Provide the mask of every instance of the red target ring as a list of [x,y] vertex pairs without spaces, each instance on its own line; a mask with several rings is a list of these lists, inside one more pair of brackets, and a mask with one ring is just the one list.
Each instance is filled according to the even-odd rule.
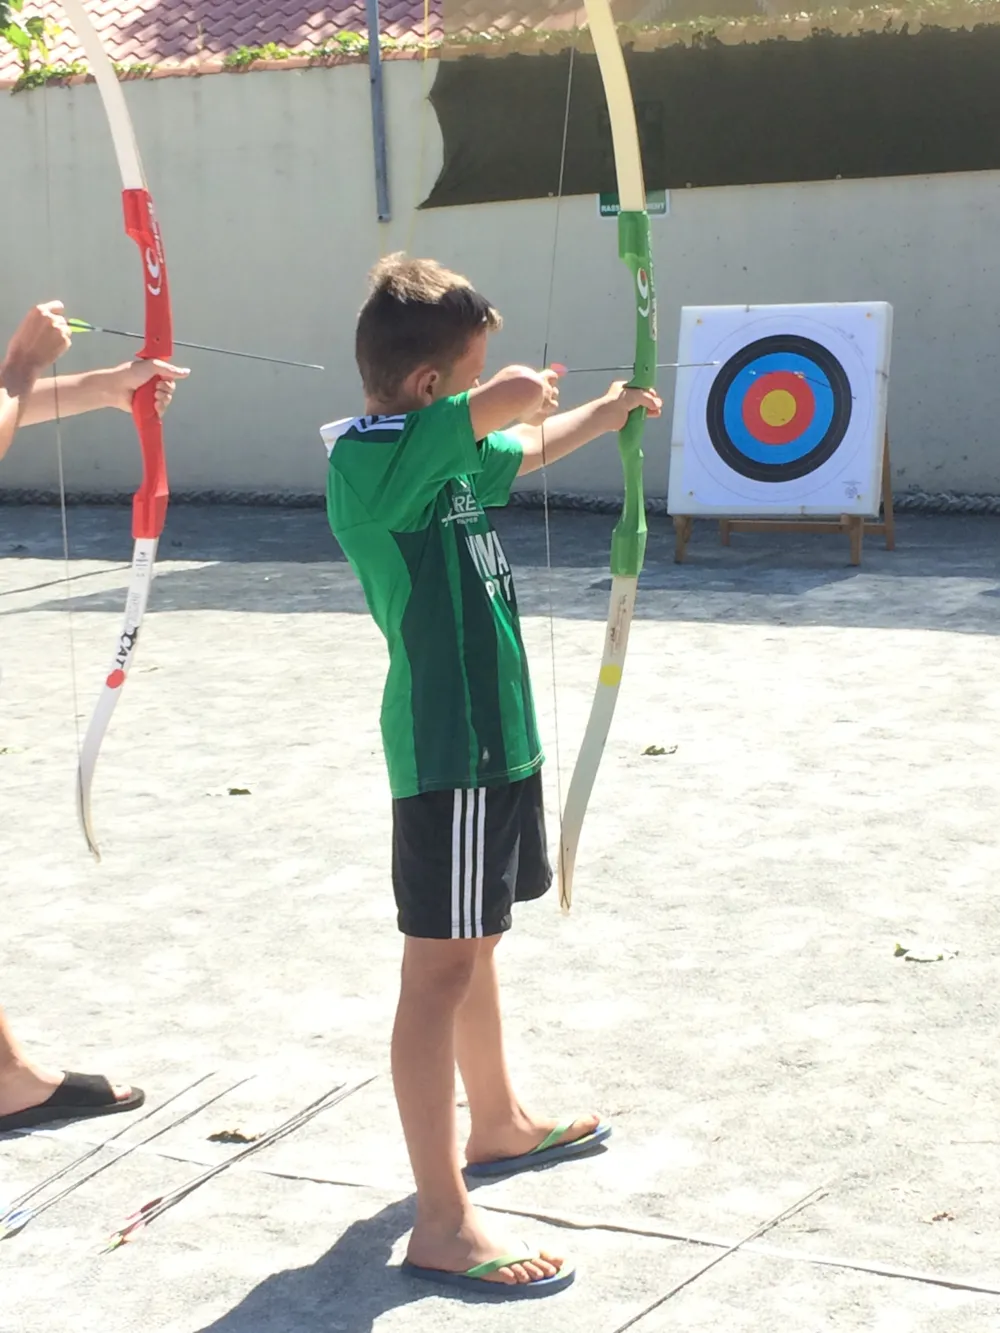
[[[808,383],[802,376],[789,371],[771,371],[761,376],[746,393],[742,406],[743,422],[751,436],[766,445],[784,445],[798,438],[814,419],[816,408],[815,398]],[[789,398],[792,404],[791,414],[786,411]]]

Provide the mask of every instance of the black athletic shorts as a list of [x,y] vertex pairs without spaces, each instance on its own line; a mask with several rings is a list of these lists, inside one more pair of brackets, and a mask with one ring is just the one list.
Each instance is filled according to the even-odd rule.
[[547,854],[541,777],[540,773],[506,786],[436,791],[393,801],[393,883],[400,931],[409,936],[440,939],[493,936],[510,929],[512,903],[541,897],[551,885],[552,873]]

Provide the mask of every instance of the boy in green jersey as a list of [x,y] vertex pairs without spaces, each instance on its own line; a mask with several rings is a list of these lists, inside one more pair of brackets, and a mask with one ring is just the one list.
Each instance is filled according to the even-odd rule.
[[501,1174],[586,1152],[611,1133],[594,1114],[563,1124],[525,1110],[513,1087],[504,1054],[495,949],[511,922],[512,903],[542,897],[552,880],[546,849],[540,770],[543,761],[510,566],[485,510],[506,504],[514,478],[559,459],[603,433],[618,431],[636,406],[659,416],[662,402],[654,392],[613,384],[605,396],[558,415],[557,373],[513,365],[481,384],[489,334],[501,328],[500,315],[465,279],[432,261],[392,255],[377,264],[357,325],[356,354],[365,394],[365,416],[329,424],[321,431],[330,455],[327,495],[330,526],[361,582],[370,611],[388,643],[389,663],[380,722],[393,800],[393,883],[404,947],[400,997],[391,1045],[394,1086],[417,1189],[417,1215],[404,1267],[416,1276],[508,1296],[548,1294],[573,1281],[573,1266],[557,1255],[504,1244],[471,1206],[455,1141],[455,1063],[466,1088],[472,1127],[465,1151],[467,1174]]

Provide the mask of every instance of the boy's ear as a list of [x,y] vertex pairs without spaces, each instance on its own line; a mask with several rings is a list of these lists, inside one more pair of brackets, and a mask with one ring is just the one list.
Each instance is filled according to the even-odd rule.
[[432,366],[424,366],[415,371],[411,378],[413,393],[416,399],[427,405],[435,400],[436,392],[439,388],[441,379],[440,372]]

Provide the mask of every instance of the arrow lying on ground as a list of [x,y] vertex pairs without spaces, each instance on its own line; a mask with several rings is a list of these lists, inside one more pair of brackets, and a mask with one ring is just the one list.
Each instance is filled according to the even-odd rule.
[[250,1080],[254,1075],[244,1077],[149,1135],[130,1145],[126,1149],[87,1173],[33,1208],[25,1208],[25,1204],[97,1154],[125,1133],[154,1116],[198,1086],[214,1076],[216,1070],[199,1078],[138,1119],[133,1120],[99,1144],[92,1146],[72,1162],[54,1172],[39,1184],[15,1198],[0,1218],[0,1240],[8,1239],[20,1233],[33,1220],[103,1172],[123,1160],[140,1147],[144,1146],[184,1123]]
[[206,1170],[184,1185],[148,1201],[126,1219],[123,1225],[113,1233],[100,1253],[110,1253],[124,1244],[141,1228],[150,1224],[210,1180],[240,1162],[292,1133],[320,1113],[331,1108],[374,1081],[377,1075],[372,1075],[348,1087],[343,1084],[336,1085],[302,1110],[292,1115],[278,1126],[222,1162]]

